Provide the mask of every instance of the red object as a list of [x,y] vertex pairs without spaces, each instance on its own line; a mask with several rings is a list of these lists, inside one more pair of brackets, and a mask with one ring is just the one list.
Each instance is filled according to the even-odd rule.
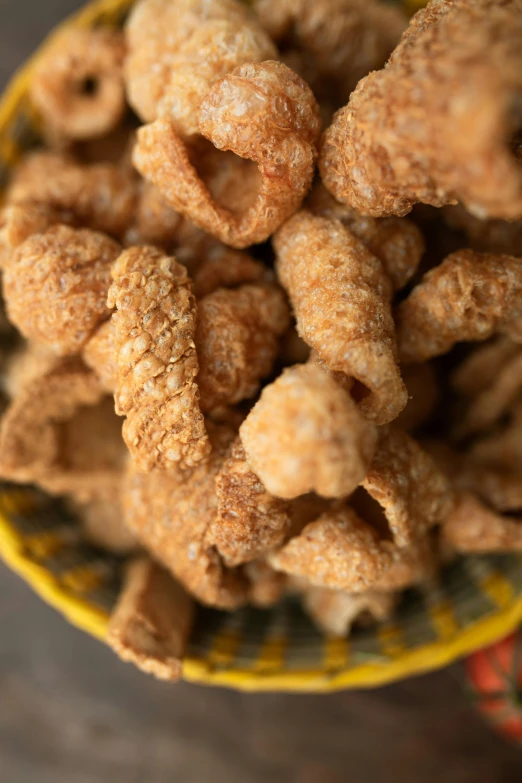
[[473,694],[480,712],[493,724],[494,728],[505,736],[515,740],[522,744],[522,629],[520,631],[489,647],[474,653],[465,662],[466,672],[473,688]]

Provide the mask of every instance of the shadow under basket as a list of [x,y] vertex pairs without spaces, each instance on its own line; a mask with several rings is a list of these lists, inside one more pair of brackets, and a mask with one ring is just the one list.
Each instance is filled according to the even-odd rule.
[[[407,591],[392,621],[367,629],[356,629],[349,639],[328,638],[317,632],[293,598],[267,612],[249,608],[230,614],[200,607],[183,669],[184,680],[214,685],[224,685],[246,690],[329,691],[345,688],[376,686],[442,666],[512,631],[522,619],[522,556],[514,555],[461,558],[442,571],[437,588]],[[0,484],[0,555],[42,598],[61,612],[70,622],[103,641],[122,578],[123,560],[91,546],[83,539],[78,522],[67,512],[61,503],[32,488]],[[42,55],[40,49],[12,81],[0,104],[0,188],[5,187],[10,171],[23,152],[39,142],[39,121],[28,100],[28,86],[35,60]],[[133,0],[97,0],[64,23],[79,26],[121,26]],[[413,11],[423,4],[416,0],[405,4]]]

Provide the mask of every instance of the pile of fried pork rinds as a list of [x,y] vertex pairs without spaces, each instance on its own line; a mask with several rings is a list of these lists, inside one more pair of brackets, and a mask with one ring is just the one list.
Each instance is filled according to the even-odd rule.
[[353,623],[390,617],[403,589],[435,580],[441,565],[459,553],[522,550],[522,0],[434,0],[408,23],[399,9],[376,0],[255,0],[249,9],[236,0],[137,0],[123,32],[65,31],[35,68],[30,96],[42,119],[45,145],[23,158],[12,176],[0,222],[0,256],[7,316],[25,340],[5,365],[6,408],[0,430],[0,476],[9,481],[30,482],[69,500],[91,540],[116,552],[134,553],[108,637],[120,656],[163,678],[178,678],[193,616],[193,600],[230,611],[247,603],[268,608],[288,593],[299,594],[308,613],[328,633],[346,635]]

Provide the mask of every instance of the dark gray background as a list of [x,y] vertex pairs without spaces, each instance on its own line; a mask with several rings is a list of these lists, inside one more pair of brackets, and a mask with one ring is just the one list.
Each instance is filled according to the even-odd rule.
[[[265,783],[440,783],[514,783],[522,777],[522,754],[491,734],[467,703],[458,681],[461,675],[459,667],[373,692],[350,692],[326,696],[276,695],[248,695],[187,685],[165,686],[118,662],[109,650],[66,624],[55,612],[42,604],[21,581],[0,565],[0,783]],[[73,0],[0,0],[0,80],[2,84],[59,19],[81,5]]]

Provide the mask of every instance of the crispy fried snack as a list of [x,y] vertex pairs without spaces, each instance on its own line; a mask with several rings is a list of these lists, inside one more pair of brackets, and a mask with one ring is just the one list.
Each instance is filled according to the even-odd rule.
[[195,615],[195,608],[192,600],[167,572],[145,556],[131,561],[127,567],[124,585],[112,614],[107,636],[107,643],[122,660],[133,663],[144,672],[152,674],[160,680],[178,681],[182,674],[182,663]]
[[450,255],[437,267],[428,272],[407,298],[399,305],[396,315],[397,339],[401,361],[416,363],[447,352],[459,341],[485,340],[496,332],[507,335],[516,342],[522,342],[522,260],[509,256],[481,254],[471,250],[460,250]]
[[395,422],[398,427],[407,432],[413,431],[423,424],[428,421],[439,399],[439,387],[435,370],[429,362],[424,364],[406,365],[402,370],[402,375],[408,394],[408,402],[406,406],[401,412]]
[[371,71],[381,67],[398,42],[407,24],[405,16],[401,10],[375,0],[283,0],[254,0],[254,8],[263,27],[282,48],[284,57],[292,56],[292,64],[298,56],[307,66],[306,71],[317,75],[313,82],[309,82],[319,96],[335,96],[336,103],[346,101],[359,80]]
[[246,206],[235,211],[214,197],[190,159],[190,150],[177,134],[171,122],[163,118],[140,129],[134,155],[134,165],[146,179],[156,184],[171,207],[226,244],[240,249],[265,240],[298,208],[312,182],[320,124],[319,110],[311,91],[304,81],[283,64],[274,60],[259,64],[247,64],[237,68],[214,85],[201,104],[199,127],[201,134],[219,150],[231,151],[241,158],[253,161],[259,168],[259,184]]
[[11,255],[4,271],[4,292],[9,318],[25,337],[48,346],[59,355],[78,354],[100,323],[109,316],[106,300],[110,282],[110,266],[122,250],[117,243],[103,234],[85,229],[74,229],[60,224],[49,229],[46,233],[33,235],[23,242]]
[[195,302],[186,270],[172,257],[165,256],[161,250],[151,247],[137,247],[125,251],[112,268],[113,283],[109,289],[108,306],[117,309],[113,314],[118,367],[118,378],[115,400],[117,414],[127,416],[123,426],[123,437],[139,469],[149,471],[153,468],[192,467],[209,454],[209,445],[199,404],[199,393],[195,380],[199,367],[194,343],[196,328]]
[[216,291],[220,288],[234,288],[247,283],[256,283],[268,278],[268,270],[261,262],[257,261],[246,252],[233,249],[214,241],[206,248],[200,263],[193,274],[193,287],[196,298],[200,299]]
[[126,83],[129,102],[144,122],[151,122],[159,117],[167,117],[182,138],[198,134],[199,107],[213,85],[239,65],[274,58],[277,53],[273,43],[244,5],[236,0],[176,0],[141,0],[135,4],[126,26],[126,36],[128,51],[125,68]]
[[249,592],[249,603],[259,608],[264,609],[272,607],[281,600],[285,592],[288,580],[287,575],[275,571],[265,560],[254,560],[244,565],[243,569],[250,583]]
[[124,522],[120,495],[116,492],[114,498],[107,496],[101,500],[97,499],[86,502],[77,502],[74,498],[69,501],[68,505],[74,514],[78,516],[84,538],[96,546],[116,554],[126,555],[135,550],[137,546],[135,538],[127,528]]
[[390,618],[397,603],[397,595],[391,592],[382,592],[371,590],[356,594],[340,590],[316,587],[310,587],[304,590],[302,598],[304,608],[318,628],[326,634],[341,637],[349,635],[353,624],[359,621],[368,621],[381,622]]
[[136,181],[132,173],[109,163],[83,165],[63,155],[51,152],[36,152],[27,156],[17,168],[7,193],[7,202],[13,204],[35,202],[66,214],[62,222],[98,230],[119,238],[124,235],[134,216],[137,193]]
[[439,566],[437,545],[431,536],[423,536],[406,547],[398,548],[389,541],[382,542],[382,548],[390,554],[391,562],[381,575],[375,581],[373,589],[385,592],[402,590],[428,581],[433,578]]
[[30,96],[33,103],[42,116],[49,136],[68,139],[83,139],[104,135],[119,124],[125,108],[123,74],[124,42],[121,32],[104,29],[75,29],[69,28],[60,34],[36,65],[31,77]]
[[47,205],[28,202],[8,205],[0,211],[0,267],[4,267],[9,263],[13,250],[32,235],[44,233],[52,226],[58,224],[67,224],[71,213],[61,212]]
[[475,495],[464,493],[459,498],[453,511],[444,522],[442,529],[443,540],[456,551],[462,553],[480,553],[489,552],[518,551],[522,550],[522,520],[511,517],[504,517],[486,506]]
[[433,459],[407,434],[395,428],[381,428],[376,451],[368,471],[361,485],[383,508],[390,530],[398,547],[410,546],[415,540],[424,536],[430,528],[444,519],[451,509],[453,497],[449,481],[436,465]]
[[269,375],[278,352],[278,339],[288,327],[290,318],[287,302],[281,289],[273,283],[242,285],[236,290],[219,289],[199,301],[195,341],[200,369],[197,381],[200,390],[202,410],[209,411],[223,405],[229,405],[254,396],[259,388],[261,379]]
[[118,385],[118,355],[114,319],[110,318],[109,320],[104,322],[85,345],[82,356],[85,362],[96,374],[105,391],[114,394]]
[[161,193],[153,184],[144,181],[140,183],[134,220],[126,232],[123,242],[126,247],[141,244],[149,244],[166,248],[171,247],[184,219],[166,203]]
[[355,210],[335,200],[319,180],[307,199],[306,206],[313,214],[327,218],[340,220],[347,229],[365,244],[372,254],[380,260],[396,291],[404,287],[417,270],[425,250],[425,243],[421,231],[410,219],[393,217],[378,219],[363,215]]
[[415,203],[420,202],[439,207],[460,200],[477,217],[514,219],[522,217],[522,172],[515,149],[521,121],[520,100],[522,93],[522,17],[519,0],[472,0],[433,0],[426,9],[418,12],[383,70],[372,73],[360,82],[346,107],[337,113],[324,138],[319,164],[324,184],[337,199],[367,214],[377,217],[407,214]]
[[451,228],[462,231],[466,235],[467,245],[477,251],[518,256],[522,251],[522,220],[510,221],[481,219],[469,213],[461,204],[444,207],[443,212],[444,219]]
[[309,364],[286,369],[276,381],[265,387],[258,402],[251,411],[240,428],[241,439],[245,449],[248,462],[270,493],[281,498],[292,498],[313,491],[324,497],[340,497],[351,493],[366,474],[376,446],[377,434],[375,426],[361,415],[351,397],[320,367]]
[[234,442],[229,453],[216,477],[216,487],[218,503],[218,513],[208,529],[207,536],[208,543],[215,546],[227,566],[231,567],[257,559],[269,551],[281,545],[287,535],[291,522],[290,506],[288,502],[275,497],[268,493],[260,480],[249,468],[241,441],[237,438]]
[[145,474],[131,466],[123,499],[126,523],[142,543],[200,602],[228,609],[236,608],[247,600],[248,587],[245,577],[239,572],[226,569],[214,547],[206,542],[207,532],[217,513],[216,477],[223,463],[229,446],[235,436],[234,431],[225,425],[216,425],[208,421],[207,425],[212,448],[210,458],[188,471],[177,468],[166,471],[158,470]]
[[287,222],[275,235],[274,244],[277,255],[277,273],[289,296],[297,321],[298,332],[317,352],[329,369],[355,378],[367,391],[359,403],[362,412],[379,424],[387,423],[397,417],[407,401],[407,394],[396,360],[395,330],[391,314],[392,287],[379,260],[339,221],[315,216],[306,211],[301,211]]

